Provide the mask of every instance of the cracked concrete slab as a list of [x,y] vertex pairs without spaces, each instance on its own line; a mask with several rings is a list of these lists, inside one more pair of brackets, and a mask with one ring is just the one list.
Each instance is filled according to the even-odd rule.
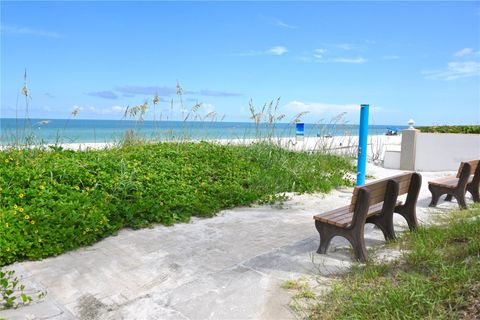
[[[327,278],[334,274],[348,270],[352,264],[351,248],[346,239],[335,237],[327,254],[319,255],[315,253],[320,240],[311,217],[315,214],[349,204],[352,188],[341,188],[326,195],[320,194],[295,195],[282,206],[258,206],[237,208],[220,212],[216,217],[208,219],[195,218],[189,223],[167,227],[159,225],[150,229],[134,230],[126,229],[91,246],[39,261],[27,261],[9,266],[28,283],[47,292],[45,300],[14,310],[0,311],[0,317],[11,319],[277,319],[296,319],[289,307],[290,293],[279,286],[286,280],[301,277],[323,276]],[[437,210],[427,208],[430,197],[426,182],[452,173],[422,173],[423,184],[418,204],[418,216],[420,221],[427,223],[436,212],[456,207],[456,203],[441,203]],[[384,243],[382,232],[367,224],[365,234],[367,247],[381,248]],[[393,175],[399,172],[369,165],[367,173],[377,179]],[[395,216],[395,227],[398,232],[405,230],[406,224],[400,216]]]

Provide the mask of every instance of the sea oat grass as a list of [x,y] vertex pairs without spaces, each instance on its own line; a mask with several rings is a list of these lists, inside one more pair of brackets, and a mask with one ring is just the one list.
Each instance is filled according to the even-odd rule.
[[351,183],[344,176],[353,170],[350,159],[327,155],[292,152],[267,144],[247,146],[224,146],[208,143],[160,143],[156,144],[133,144],[118,148],[77,152],[58,148],[50,150],[34,149],[11,149],[0,151],[0,266],[26,259],[37,259],[57,254],[85,245],[91,244],[125,227],[140,228],[156,223],[167,225],[188,221],[191,216],[208,217],[225,208],[250,204],[256,201],[269,201],[280,199],[279,193],[295,191],[301,192],[328,191],[332,188]]

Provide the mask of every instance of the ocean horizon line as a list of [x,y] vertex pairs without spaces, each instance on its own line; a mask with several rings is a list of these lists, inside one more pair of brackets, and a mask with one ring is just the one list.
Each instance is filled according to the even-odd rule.
[[[111,142],[120,141],[133,135],[146,140],[164,140],[187,139],[191,140],[230,139],[248,139],[262,137],[296,137],[295,123],[270,123],[240,122],[207,121],[149,120],[142,121],[132,120],[49,119],[35,118],[26,119],[8,118],[0,118],[0,136],[2,143],[10,143],[27,139],[49,143],[61,141],[72,143]],[[348,136],[357,135],[359,124],[339,123],[304,123],[304,137],[335,136]],[[400,131],[408,126],[390,125],[382,125],[370,124],[369,129],[369,135],[382,135],[391,130]]]
[[[255,125],[255,122],[253,120],[249,121],[240,121],[200,120],[167,120],[163,119],[153,120],[154,119],[142,120],[142,121],[134,119],[106,119],[74,118],[53,118],[49,117],[41,118],[20,118],[4,117],[0,117],[0,121],[3,120],[30,121],[54,121],[52,120],[61,121],[92,121],[99,122],[104,121],[137,123],[158,122],[200,123],[217,123],[234,124],[238,123],[243,124],[251,124]],[[331,124],[349,126],[359,126],[359,123],[339,122],[341,123],[325,122],[306,122],[300,121],[297,123],[303,123],[307,125],[327,125]],[[373,124],[369,123],[369,127],[381,126],[402,127],[409,127],[404,124],[394,124],[390,123],[386,124]],[[277,122],[274,124],[289,125],[293,125],[298,122],[293,122]]]

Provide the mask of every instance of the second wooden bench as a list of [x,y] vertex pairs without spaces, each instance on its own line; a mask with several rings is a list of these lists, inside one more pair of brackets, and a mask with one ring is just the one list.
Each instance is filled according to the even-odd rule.
[[451,201],[454,196],[461,208],[467,208],[465,197],[466,191],[470,192],[473,198],[474,202],[480,202],[480,195],[479,191],[480,181],[480,160],[473,160],[471,161],[466,161],[461,163],[456,176],[450,176],[429,182],[429,190],[431,191],[432,197],[429,206],[434,207],[437,205],[439,199],[442,195],[447,194],[445,201]]

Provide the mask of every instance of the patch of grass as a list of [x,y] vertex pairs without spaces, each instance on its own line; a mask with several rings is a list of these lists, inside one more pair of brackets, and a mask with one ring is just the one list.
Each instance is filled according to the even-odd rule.
[[407,234],[399,242],[404,251],[402,260],[394,263],[386,264],[369,263],[364,266],[357,266],[334,285],[332,290],[320,298],[321,302],[310,307],[309,318],[314,319],[452,319],[460,318],[473,319],[480,315],[480,206],[476,205],[467,210],[453,212],[446,218],[442,218],[441,224],[422,227],[416,232]]
[[291,290],[302,290],[308,288],[308,284],[306,283],[304,279],[291,279],[286,281],[280,286],[284,289]]
[[302,290],[294,296],[294,299],[315,299],[316,297],[316,295],[312,290],[308,289],[304,289]]
[[292,298],[289,304],[290,309],[303,317],[304,318],[306,314],[305,310],[308,310],[308,305],[312,303],[312,301],[317,301],[317,296],[306,279],[304,278],[297,279],[293,279],[285,281],[281,286],[284,289],[291,291],[292,295]]
[[37,259],[62,253],[80,246],[92,244],[124,227],[140,228],[159,223],[166,225],[189,221],[191,216],[210,217],[220,210],[231,207],[250,204],[256,201],[268,202],[283,199],[277,194],[287,192],[327,192],[333,188],[352,183],[344,177],[353,170],[350,159],[315,153],[291,152],[269,144],[258,144],[250,146],[232,146],[207,143],[172,143],[140,144],[132,143],[120,148],[82,152],[57,149],[10,149],[0,151],[0,266],[27,259]]

